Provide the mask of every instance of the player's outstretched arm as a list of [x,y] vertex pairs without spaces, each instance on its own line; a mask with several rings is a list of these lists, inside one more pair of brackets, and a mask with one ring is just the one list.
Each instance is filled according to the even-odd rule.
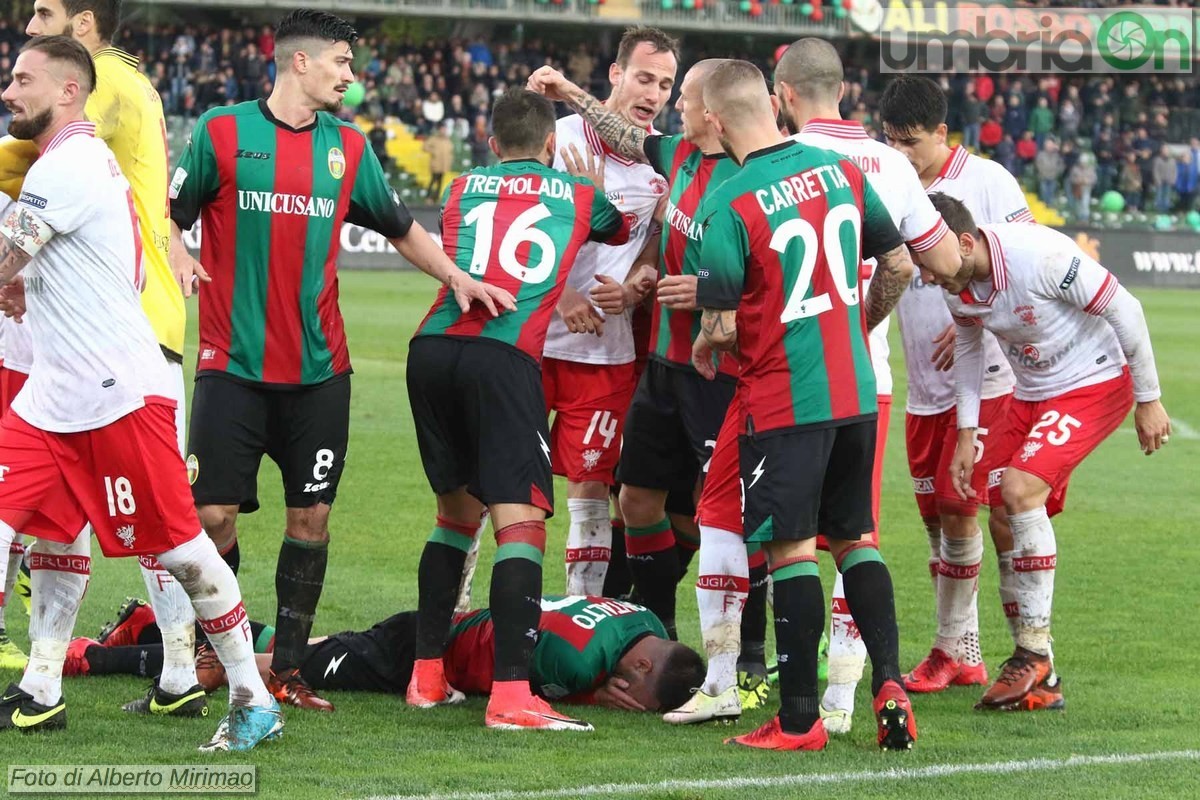
[[627,120],[619,114],[611,111],[599,100],[567,79],[562,73],[547,65],[535,70],[527,82],[527,89],[544,95],[550,99],[563,102],[577,112],[616,153],[626,158],[643,162],[648,161],[643,146],[649,134]]
[[473,279],[455,265],[421,225],[414,221],[404,237],[388,239],[396,250],[419,269],[442,283],[453,292],[461,310],[466,314],[473,302],[481,302],[493,316],[498,316],[501,310],[516,311],[516,300],[507,290]]
[[211,278],[198,261],[191,256],[182,238],[182,233],[177,223],[172,220],[168,259],[172,271],[178,283],[185,298],[191,297],[200,282],[211,282]]
[[877,326],[891,313],[911,280],[914,268],[906,246],[900,245],[877,257],[877,266],[869,288],[866,303],[866,313],[867,329],[872,330]]

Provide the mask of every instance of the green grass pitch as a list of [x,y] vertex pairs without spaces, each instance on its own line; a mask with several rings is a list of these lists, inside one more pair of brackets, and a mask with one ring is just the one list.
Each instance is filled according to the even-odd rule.
[[[820,754],[756,753],[721,746],[721,738],[764,722],[770,711],[749,712],[736,727],[667,728],[656,715],[576,708],[597,727],[593,734],[511,734],[484,730],[482,699],[451,709],[410,711],[400,697],[334,693],[336,714],[288,712],[284,738],[246,755],[212,759],[194,751],[212,733],[226,700],[224,691],[212,700],[214,715],[198,721],[128,718],[119,705],[145,691],[144,681],[121,677],[65,680],[71,727],[61,735],[0,737],[4,764],[178,764],[220,761],[258,764],[260,798],[292,798],[446,794],[492,796],[705,798],[882,797],[1006,798],[1026,794],[1049,798],[1195,797],[1200,785],[1200,753],[1177,754],[1200,746],[1193,717],[1200,695],[1196,578],[1200,555],[1194,532],[1199,513],[1200,430],[1200,292],[1140,290],[1155,343],[1167,409],[1181,424],[1164,454],[1142,457],[1129,420],[1074,475],[1067,512],[1055,522],[1060,556],[1054,621],[1057,659],[1068,703],[1066,713],[987,715],[971,710],[978,690],[965,688],[915,700],[921,740],[910,754],[878,753],[866,690],[860,688],[854,730]],[[416,607],[416,562],[433,520],[433,503],[418,457],[404,383],[407,341],[434,296],[435,284],[420,274],[347,273],[340,281],[355,373],[349,460],[332,521],[330,568],[314,631],[320,634],[369,625],[395,611]],[[903,420],[904,373],[897,341],[893,349],[897,381],[883,490],[882,547],[895,579],[903,668],[911,668],[932,642],[934,623],[925,536],[913,502],[904,455]],[[274,567],[284,523],[279,472],[266,461],[259,481],[263,509],[241,520],[241,585],[252,617],[274,618]],[[93,636],[125,596],[145,594],[133,560],[97,560],[76,633]],[[997,599],[994,559],[985,555],[980,598],[983,650],[993,672],[1011,648]],[[545,576],[546,591],[561,591],[565,513],[552,520]],[[699,645],[694,595],[686,579],[680,591],[680,636]],[[1095,764],[1097,755],[1177,753],[1163,760]],[[492,542],[485,543],[474,597],[486,598]],[[8,621],[15,638],[26,647],[26,619],[16,610]],[[194,303],[188,358],[194,358]],[[624,789],[588,790],[601,784],[625,784]],[[826,590],[831,586],[830,564],[824,564]]]

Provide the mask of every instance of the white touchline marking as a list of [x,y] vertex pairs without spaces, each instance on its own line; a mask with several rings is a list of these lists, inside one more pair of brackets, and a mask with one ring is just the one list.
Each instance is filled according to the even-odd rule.
[[539,800],[543,798],[624,795],[639,795],[654,791],[756,788],[777,788],[802,785],[882,781],[904,781],[946,777],[964,774],[995,774],[1020,773],[1086,766],[1135,764],[1168,761],[1200,760],[1200,749],[1141,753],[1123,753],[1050,759],[1043,758],[984,763],[945,764],[914,768],[899,768],[836,773],[796,774],[779,776],[692,780],[668,780],[655,783],[625,783],[520,791],[456,792],[439,794],[373,796],[366,800]]
[[1200,439],[1200,433],[1196,429],[1186,422],[1178,418],[1171,418],[1171,424],[1173,432],[1177,434],[1182,438],[1186,440],[1196,440]]

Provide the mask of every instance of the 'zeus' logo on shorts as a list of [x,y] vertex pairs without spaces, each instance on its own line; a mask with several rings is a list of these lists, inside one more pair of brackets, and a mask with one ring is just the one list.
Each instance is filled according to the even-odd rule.
[[934,479],[931,477],[913,477],[912,480],[915,494],[934,494]]

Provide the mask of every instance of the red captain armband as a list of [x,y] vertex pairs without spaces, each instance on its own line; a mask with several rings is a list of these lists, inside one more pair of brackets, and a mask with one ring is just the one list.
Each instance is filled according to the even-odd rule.
[[26,206],[19,204],[11,208],[0,224],[0,234],[32,259],[41,249],[41,248],[54,237],[55,231]]

